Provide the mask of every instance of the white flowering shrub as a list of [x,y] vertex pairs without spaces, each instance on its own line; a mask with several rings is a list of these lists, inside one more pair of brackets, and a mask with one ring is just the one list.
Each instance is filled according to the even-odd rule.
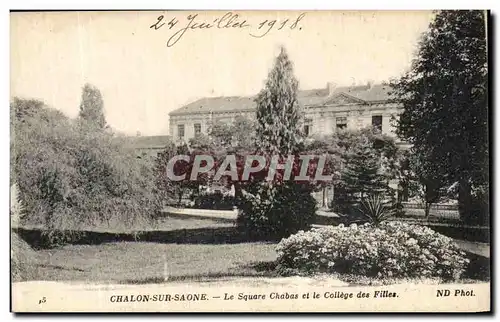
[[426,227],[398,222],[384,222],[376,227],[367,224],[360,226],[354,224],[348,227],[341,225],[303,231],[281,240],[277,247],[278,257],[278,271],[284,275],[296,274],[337,273],[352,274],[384,278],[397,277],[438,277],[448,280],[459,279],[469,263],[465,253],[456,246],[451,239]]

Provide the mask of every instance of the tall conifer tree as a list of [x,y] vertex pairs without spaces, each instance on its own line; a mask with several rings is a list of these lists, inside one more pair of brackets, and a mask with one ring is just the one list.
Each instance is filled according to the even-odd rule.
[[[274,66],[269,73],[268,78],[264,87],[255,99],[257,106],[257,123],[256,136],[258,151],[270,157],[277,156],[284,157],[299,154],[304,137],[302,130],[302,112],[297,99],[298,82],[293,73],[293,67],[284,48],[282,48],[276,60]],[[282,238],[294,233],[301,229],[308,229],[316,212],[316,202],[311,194],[312,190],[307,184],[302,184],[292,181],[285,181],[280,184],[275,184],[274,180],[270,182],[264,181],[255,182],[246,187],[241,205],[242,212],[238,218],[238,224],[245,229],[248,233],[262,236]]]
[[256,100],[257,106],[256,117],[257,115],[257,139],[259,143],[259,147],[262,152],[273,154],[285,155],[296,152],[299,145],[303,140],[304,136],[301,127],[303,115],[297,99],[298,82],[293,73],[293,66],[284,48],[281,48],[281,52],[276,59],[273,69],[269,73],[265,86],[257,96]]

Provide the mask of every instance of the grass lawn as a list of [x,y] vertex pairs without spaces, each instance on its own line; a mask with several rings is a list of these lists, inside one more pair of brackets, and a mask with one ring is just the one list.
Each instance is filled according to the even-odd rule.
[[[163,283],[168,275],[168,282],[183,281],[208,281],[242,277],[255,278],[276,276],[272,269],[277,255],[275,251],[276,244],[264,242],[248,242],[237,233],[233,223],[191,218],[185,219],[170,217],[162,220],[137,241],[124,231],[120,231],[121,236],[117,237],[108,230],[104,233],[95,231],[87,236],[88,243],[68,245],[50,249],[41,249],[34,251],[36,267],[33,279],[47,281],[142,284],[147,283]],[[489,245],[485,244],[459,241],[459,246],[477,256],[472,262],[477,263],[473,279],[484,280],[484,276],[488,276]],[[353,276],[337,276],[336,279],[352,284],[398,284],[402,281],[381,281]],[[32,242],[40,237],[38,234],[31,235],[24,232],[24,237],[32,238]]]
[[119,242],[97,245],[70,245],[55,249],[37,251],[39,264],[37,272],[38,280],[53,281],[73,281],[125,283],[151,283],[164,282],[166,270],[170,281],[185,279],[195,280],[228,276],[269,276],[269,272],[262,268],[264,262],[270,262],[276,259],[275,244],[257,243],[226,244],[214,245],[192,244],[166,244],[143,242]]
[[[130,241],[129,235],[122,236],[115,238],[113,234],[129,234],[122,229],[88,229],[91,233],[86,240],[97,244],[68,245],[56,248],[36,250],[36,279],[48,281],[75,281],[109,283],[147,283],[164,282],[166,273],[170,281],[186,279],[194,280],[236,276],[267,276],[271,274],[264,263],[276,260],[275,244],[262,242],[243,242],[231,240],[237,236],[234,223],[210,219],[182,218],[171,216],[160,219],[153,227],[148,227],[139,241]],[[33,241],[40,238],[38,233],[31,236],[25,233],[24,237]]]

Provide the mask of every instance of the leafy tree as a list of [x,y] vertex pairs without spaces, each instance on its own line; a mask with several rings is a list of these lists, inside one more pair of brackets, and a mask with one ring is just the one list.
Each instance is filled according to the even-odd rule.
[[156,187],[163,200],[165,200],[172,195],[177,195],[175,183],[170,180],[167,175],[167,166],[168,162],[171,158],[177,154],[177,148],[173,142],[165,146],[164,150],[158,153],[155,159],[155,173],[156,177],[155,179]]
[[20,126],[22,122],[25,123],[28,118],[45,111],[47,112],[46,115],[40,115],[42,120],[43,119],[47,120],[49,118],[48,114],[53,114],[54,117],[60,117],[61,119],[65,119],[64,115],[60,112],[55,110],[44,110],[44,104],[42,101],[30,99],[21,99],[15,96],[10,107],[11,109],[10,122],[12,134],[16,134],[16,126]]
[[209,132],[208,136],[211,140],[211,144],[217,147],[224,148],[228,148],[232,146],[233,140],[233,128],[232,124],[217,122],[209,127]]
[[[170,200],[169,203],[171,203],[173,198],[171,197],[175,197],[176,203],[180,205],[183,197],[191,192],[196,195],[201,185],[211,184],[212,173],[206,173],[198,174],[195,180],[190,180],[191,173],[194,165],[195,157],[200,154],[207,155],[207,150],[201,149],[191,149],[185,144],[177,146],[173,143],[167,145],[163,151],[157,154],[155,161],[156,186],[163,200]],[[175,155],[185,155],[190,158],[187,160],[178,160],[174,165],[172,170],[175,175],[185,175],[185,179],[177,181],[171,180],[168,176],[167,169],[168,163]]]
[[255,137],[256,139],[255,122],[247,117],[241,116],[237,116],[234,122],[232,127],[233,135],[233,139],[234,141],[233,146],[239,147],[240,149],[247,150],[251,150],[255,149]]
[[424,202],[425,217],[429,218],[431,205],[440,201],[445,195],[446,184],[441,173],[434,173],[435,169],[431,165],[427,164],[427,159],[416,156],[413,152],[409,157],[410,180],[417,181],[420,187],[417,191],[418,195]]
[[[40,102],[16,99],[11,104],[16,116],[13,129],[15,139],[12,149],[12,163],[13,175],[25,208],[20,224],[41,225],[48,236],[53,237],[61,229],[68,237],[83,229],[96,228],[129,228],[151,223],[152,215],[158,210],[152,168],[148,162],[137,158],[134,150],[126,148],[125,139],[108,132],[97,131],[85,123],[75,122],[58,111],[47,108]],[[19,111],[31,111],[26,113]]]
[[337,146],[338,152],[341,156],[345,156],[350,151],[358,145],[368,143],[373,148],[374,156],[380,159],[382,163],[382,167],[381,171],[385,172],[387,176],[393,178],[397,176],[400,169],[399,164],[402,154],[392,137],[374,130],[368,127],[357,130],[346,130],[334,133],[334,140]]
[[17,151],[24,148],[30,142],[26,142],[28,134],[38,129],[43,131],[53,125],[67,122],[67,117],[61,112],[57,110],[48,108],[45,105],[42,101],[30,99],[21,99],[17,97],[14,97],[10,105],[10,130],[11,134],[10,147],[10,179],[12,183],[17,181],[17,171],[21,171],[15,167],[18,165],[16,158],[18,157]]
[[247,117],[241,116],[237,116],[232,123],[226,123],[216,122],[210,126],[208,135],[200,135],[190,140],[190,144],[199,147],[207,147],[230,150],[234,149],[253,150],[255,149],[255,122]]
[[189,140],[189,146],[192,148],[202,150],[208,150],[213,148],[214,147],[214,143],[213,139],[209,136],[202,133],[200,133],[200,134],[194,137]]
[[487,97],[488,79],[485,15],[483,11],[453,11],[439,11],[434,20],[422,37],[417,55],[410,70],[399,79],[392,83],[394,99],[402,104],[403,112],[399,117],[397,134],[412,145],[415,152],[427,166],[432,168],[432,173],[439,173],[448,184],[459,182],[459,211],[463,219],[470,216],[472,200],[475,190],[488,189],[488,101]]
[[82,91],[81,103],[80,106],[79,117],[83,120],[99,129],[104,129],[106,126],[106,122],[104,113],[103,100],[100,90],[96,87],[90,84],[85,84]]

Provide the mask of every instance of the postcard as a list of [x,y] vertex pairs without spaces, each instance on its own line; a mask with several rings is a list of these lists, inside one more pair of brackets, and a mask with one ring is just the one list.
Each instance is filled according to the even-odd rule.
[[491,311],[489,172],[488,11],[159,11],[11,11],[10,16],[10,124],[11,312],[19,312],[487,312]]

